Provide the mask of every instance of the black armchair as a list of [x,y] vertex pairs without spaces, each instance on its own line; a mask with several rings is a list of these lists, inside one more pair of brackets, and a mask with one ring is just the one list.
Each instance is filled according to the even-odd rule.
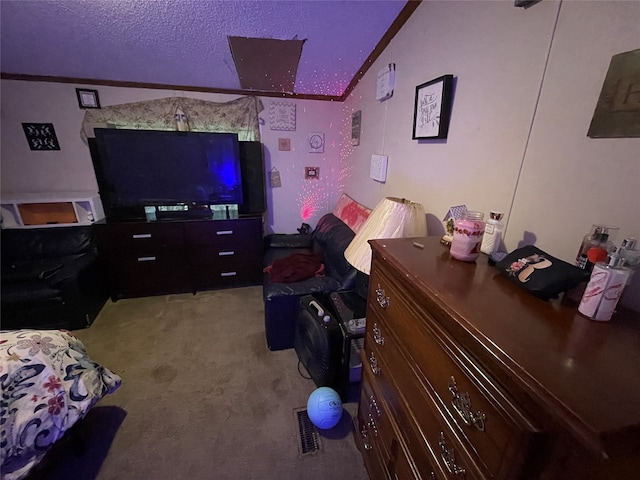
[[2,229],[2,258],[1,285],[2,329],[34,328],[39,329],[76,329],[90,326],[109,296],[102,266],[92,234],[91,226],[73,226],[29,229]]

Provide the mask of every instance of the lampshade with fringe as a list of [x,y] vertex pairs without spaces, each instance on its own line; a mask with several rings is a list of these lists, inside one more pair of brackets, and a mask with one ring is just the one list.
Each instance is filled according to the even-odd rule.
[[409,237],[420,237],[426,235],[426,221],[424,208],[421,204],[398,198],[385,197],[373,210],[366,221],[362,226],[346,249],[344,255],[346,260],[359,271],[369,275],[371,266],[371,248],[367,240]]

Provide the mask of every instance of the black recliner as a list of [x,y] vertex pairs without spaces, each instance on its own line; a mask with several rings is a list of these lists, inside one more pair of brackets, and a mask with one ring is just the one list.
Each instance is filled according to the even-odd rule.
[[265,237],[265,247],[264,266],[269,267],[276,259],[286,257],[294,253],[321,253],[325,269],[324,274],[293,283],[285,283],[271,282],[267,273],[263,276],[263,293],[265,309],[265,326],[268,349],[273,350],[282,350],[294,347],[295,326],[300,296],[353,289],[356,281],[357,270],[348,263],[344,257],[344,251],[355,235],[354,231],[331,212],[321,217],[314,231],[310,234],[276,234]]

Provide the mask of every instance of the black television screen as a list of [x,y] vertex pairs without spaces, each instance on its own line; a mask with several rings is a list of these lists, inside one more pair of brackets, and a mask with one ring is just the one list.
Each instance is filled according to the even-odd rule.
[[237,134],[225,133],[191,132],[114,129],[95,129],[97,153],[94,164],[101,197],[108,216],[122,216],[124,212],[141,212],[144,206],[154,206],[184,204],[199,205],[242,204],[243,198],[239,147]]

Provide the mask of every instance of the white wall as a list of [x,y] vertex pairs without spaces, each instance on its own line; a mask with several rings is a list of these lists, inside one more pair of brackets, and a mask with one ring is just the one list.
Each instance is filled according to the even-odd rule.
[[[141,89],[57,83],[1,80],[1,194],[73,192],[97,192],[98,188],[88,148],[79,135],[85,111],[78,107],[75,88],[84,87],[98,90],[101,105],[106,106],[176,96],[182,96],[217,102],[227,102],[238,96],[166,90]],[[303,221],[314,226],[321,215],[331,210],[337,201],[336,166],[339,162],[340,132],[337,124],[331,120],[340,118],[341,105],[333,102],[302,100],[290,101],[296,104],[296,131],[288,132],[271,130],[268,117],[270,103],[281,99],[263,98],[264,111],[260,114],[262,141],[265,146],[265,158],[267,174],[274,166],[280,173],[283,187],[270,189],[267,182],[268,211],[267,216],[267,227],[270,232],[294,233]],[[21,125],[23,123],[53,123],[60,146],[60,151],[30,151]],[[309,153],[307,145],[309,131],[325,133],[325,153]],[[320,166],[320,178],[316,180],[304,180],[305,166]],[[291,152],[278,151],[278,138],[291,138]],[[309,216],[303,219],[302,211]]]
[[[640,237],[640,138],[590,139],[586,135],[611,57],[615,54],[640,48],[640,1],[563,1],[545,0],[528,9],[515,8],[510,1],[424,1],[359,84],[345,104],[343,117],[362,109],[362,140],[350,158],[355,167],[346,182],[346,191],[365,204],[374,205],[385,196],[402,196],[423,204],[428,214],[429,235],[442,234],[441,220],[450,206],[465,204],[471,209],[487,212],[496,209],[507,212],[506,248],[511,251],[525,239],[553,255],[573,263],[582,238],[594,222],[621,226],[618,241],[627,236]],[[411,139],[415,86],[445,74],[452,74],[457,78],[448,140],[444,141],[416,141]],[[383,102],[375,102],[375,73],[388,62],[396,63],[396,87],[393,97]],[[374,153],[389,155],[388,181],[383,185],[368,178],[370,156]],[[640,274],[623,300],[635,309],[640,309]]]
[[[270,130],[269,119],[269,106],[271,102],[284,101],[279,99],[262,98],[265,109],[261,116],[265,120],[261,128],[263,143],[268,151],[265,157],[267,176],[267,195],[269,207],[267,222],[270,232],[294,233],[303,221],[314,227],[322,214],[332,211],[337,201],[339,188],[338,181],[342,132],[339,123],[332,119],[340,119],[342,105],[334,102],[303,100],[285,100],[296,104],[296,132]],[[308,138],[311,132],[324,133],[325,144],[323,153],[309,153]],[[274,167],[280,174],[282,187],[270,188],[269,173]],[[305,167],[320,167],[320,177],[316,180],[308,180],[304,179]],[[291,138],[291,151],[278,151],[278,138]]]

